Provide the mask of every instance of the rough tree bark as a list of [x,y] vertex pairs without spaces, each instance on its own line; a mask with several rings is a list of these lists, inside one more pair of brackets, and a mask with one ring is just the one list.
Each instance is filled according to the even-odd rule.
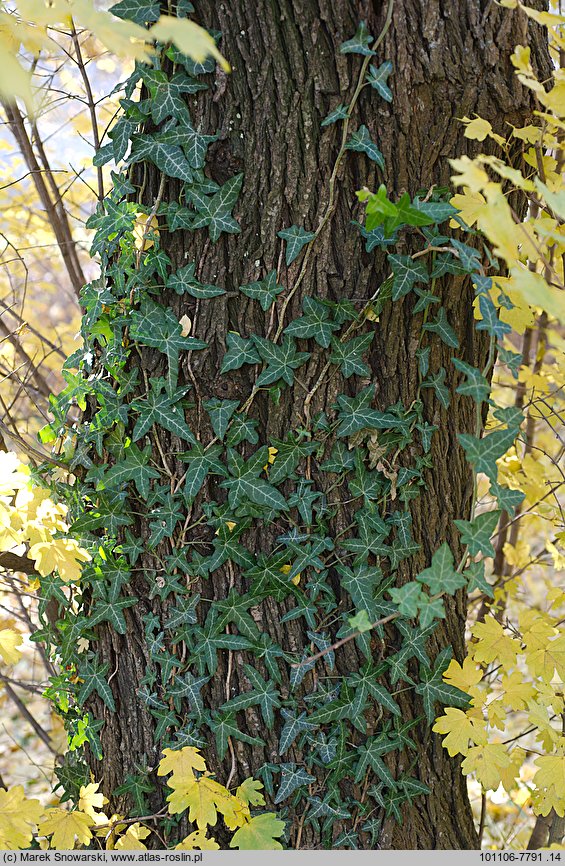
[[[181,383],[193,384],[197,407],[188,418],[193,430],[207,442],[210,436],[199,402],[210,397],[244,400],[253,386],[244,369],[218,376],[228,330],[265,334],[274,324],[253,302],[236,293],[238,287],[278,267],[281,283],[291,286],[301,262],[285,267],[277,231],[294,223],[314,230],[328,199],[328,180],[339,145],[337,126],[320,130],[320,120],[353,90],[360,59],[339,54],[339,44],[352,35],[362,19],[376,35],[385,21],[386,4],[372,0],[263,0],[199,1],[196,20],[222,33],[222,50],[232,63],[233,74],[210,76],[211,92],[191,98],[191,109],[204,132],[220,130],[220,140],[209,152],[208,174],[220,183],[242,170],[245,184],[236,211],[242,234],[224,235],[212,246],[203,233],[174,235],[163,244],[177,267],[195,259],[201,281],[217,283],[233,293],[204,303],[174,296],[164,298],[179,315],[188,314],[193,321],[192,333],[210,344],[210,349],[181,364]],[[534,61],[548,69],[543,32],[526,25],[525,17],[496,7],[492,0],[395,0],[393,22],[375,60],[394,62],[392,105],[363,92],[353,124],[365,123],[387,159],[384,175],[362,154],[350,153],[338,177],[336,210],[315,246],[303,285],[288,310],[289,317],[299,315],[301,296],[368,299],[387,273],[385,254],[367,254],[360,236],[351,230],[350,221],[361,216],[354,191],[384,182],[391,196],[449,183],[449,157],[474,151],[457,119],[479,113],[503,133],[506,123],[524,126],[531,112],[530,98],[517,82],[508,57],[516,43],[531,44]],[[108,794],[145,760],[154,768],[160,755],[153,741],[153,721],[137,697],[137,688],[147,665],[142,619],[149,609],[163,617],[158,599],[150,602],[143,573],[155,567],[154,557],[148,553],[137,567],[132,588],[141,603],[126,612],[129,633],[123,637],[100,625],[100,655],[114,673],[111,685],[119,706],[115,715],[104,711],[103,766],[91,761]],[[433,791],[404,810],[404,822],[384,821],[379,847],[413,849],[470,849],[479,845],[459,761],[450,759],[424,721],[416,730],[418,753],[413,770]],[[455,394],[448,413],[427,390],[428,419],[439,426],[426,493],[412,504],[414,538],[423,546],[414,568],[422,568],[445,539],[458,552],[452,519],[468,517],[472,484],[456,433],[472,430],[474,409],[468,401]],[[417,389],[416,349],[420,324],[408,298],[384,311],[368,358],[380,409],[400,400],[409,406]],[[314,343],[310,361],[300,372],[301,384],[286,392],[277,408],[260,393],[251,412],[259,421],[261,445],[281,437],[301,421],[305,391],[315,382],[324,363]],[[480,367],[486,345],[473,329],[472,289],[467,280],[446,278],[440,292],[461,344],[460,358]],[[264,761],[277,761],[278,730],[268,731],[252,708],[244,713],[249,732],[266,738],[266,749],[235,743],[235,782],[252,774]],[[256,614],[261,628],[298,653],[309,643],[299,619],[281,626],[278,618],[288,607],[267,600]],[[449,605],[448,618],[433,639],[432,654],[450,643],[458,660],[464,655],[465,600],[461,595]],[[242,588],[237,569],[216,572],[203,595],[224,598],[231,583]],[[212,708],[226,700],[226,662],[224,658],[204,698]],[[361,664],[352,642],[337,654],[337,672],[347,673]],[[330,407],[338,390],[335,379],[317,391],[311,413]],[[227,696],[248,688],[240,672],[245,653],[236,653]],[[212,737],[207,749],[208,764],[222,782],[230,774],[230,755],[218,766]],[[159,188],[159,171],[147,164],[144,198],[151,206]],[[398,697],[405,718],[421,717],[421,706],[409,690]],[[141,360],[152,376],[164,369],[162,354],[144,347]],[[300,848],[321,847],[312,826],[300,829]],[[246,545],[257,552],[268,548],[271,537],[246,537]],[[178,182],[171,180],[165,190],[164,201],[178,198]],[[450,370],[450,349],[442,347],[435,360]],[[292,813],[291,847],[296,847],[300,816]],[[344,506],[335,521],[336,531],[350,519]],[[393,649],[398,636],[391,626],[384,652]],[[166,454],[177,450],[165,432],[161,441]],[[155,808],[162,806],[162,790],[151,799]],[[180,478],[186,465],[169,461]],[[147,538],[147,525],[141,520],[136,529]],[[406,759],[402,755],[391,771],[398,772]],[[297,749],[286,760],[302,761]]]

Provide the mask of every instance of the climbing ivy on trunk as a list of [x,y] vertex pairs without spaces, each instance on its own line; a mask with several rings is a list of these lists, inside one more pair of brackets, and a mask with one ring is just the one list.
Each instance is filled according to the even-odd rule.
[[[466,593],[491,593],[483,572],[490,524],[474,514],[473,471],[486,473],[502,510],[513,513],[515,495],[496,483],[496,461],[516,438],[522,415],[515,409],[498,409],[496,429],[482,437],[497,339],[505,332],[490,296],[497,261],[458,217],[441,182],[450,170],[434,154],[421,152],[405,110],[402,34],[409,14],[424,34],[429,3],[390,4],[358,21],[362,4],[313,5],[304,15],[239,3],[201,11],[219,41],[233,68],[232,78],[165,45],[155,65],[138,64],[123,88],[122,110],[95,162],[115,162],[112,190],[89,221],[101,274],[81,292],[83,344],[65,364],[66,389],[53,403],[54,421],[43,437],[70,437],[64,422],[73,403],[85,412],[66,456],[76,483],[57,486],[73,514],[72,533],[93,556],[65,605],[59,578],[43,581],[41,612],[55,598],[57,611],[34,637],[53,646],[60,670],[48,690],[69,730],[72,750],[58,773],[66,794],[74,798],[91,768],[115,810],[135,816],[161,813],[168,790],[156,771],[163,749],[200,748],[208,766],[228,788],[251,776],[263,782],[268,804],[286,824],[285,847],[474,847],[476,837],[458,763],[443,753],[430,727],[443,706],[467,707],[468,697],[441,678],[453,654],[462,657]],[[486,32],[478,3],[450,5],[451,26]],[[190,830],[185,812],[160,821],[161,837],[172,846]],[[150,23],[158,7],[134,0],[115,8],[118,15]],[[439,88],[451,85],[453,104],[458,91],[450,63],[433,58]],[[527,112],[527,99],[504,93],[482,117],[501,109]],[[428,148],[435,147],[441,110],[429,105]],[[471,21],[453,22],[453,8],[465,6]],[[414,139],[411,151],[401,130],[404,117]],[[416,59],[407,82],[417,92]],[[258,144],[254,166],[245,136]],[[327,84],[318,79],[317,67],[331,72]],[[473,298],[483,314],[474,328]],[[176,9],[178,17],[193,11],[187,2]],[[424,119],[414,94],[414,116]]]

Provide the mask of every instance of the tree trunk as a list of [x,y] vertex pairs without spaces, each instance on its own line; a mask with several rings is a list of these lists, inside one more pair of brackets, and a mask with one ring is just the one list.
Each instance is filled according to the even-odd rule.
[[[328,205],[331,173],[339,147],[340,125],[319,127],[328,112],[351,97],[363,57],[339,53],[340,44],[351,37],[362,19],[376,37],[386,23],[386,4],[359,0],[200,1],[195,20],[222,34],[221,49],[232,65],[232,74],[209,76],[209,91],[189,97],[195,128],[221,134],[208,153],[207,174],[220,183],[243,170],[243,189],[235,211],[242,232],[210,244],[205,231],[161,233],[162,243],[176,268],[194,260],[199,281],[225,287],[227,295],[200,301],[168,291],[158,299],[192,320],[191,334],[208,342],[209,350],[181,354],[179,384],[191,385],[194,405],[186,419],[199,441],[207,444],[213,436],[202,402],[214,397],[245,402],[254,387],[250,365],[220,376],[228,331],[274,337],[286,292],[267,314],[237,289],[275,270],[286,291],[295,283],[303,259],[286,266],[278,231],[294,224],[314,232]],[[465,139],[459,117],[481,115],[499,132],[528,122],[531,101],[517,81],[508,58],[516,43],[531,44],[534,62],[547,63],[542,31],[526,26],[526,18],[485,0],[395,0],[391,25],[373,62],[393,61],[392,104],[385,103],[369,88],[363,89],[352,120],[351,131],[365,123],[386,160],[383,173],[362,153],[348,152],[337,175],[334,210],[315,244],[300,288],[285,311],[284,325],[300,315],[302,298],[352,299],[358,311],[388,275],[386,252],[365,252],[364,242],[350,221],[363,219],[355,191],[384,183],[393,202],[402,193],[449,185],[449,158],[478,151],[477,143]],[[385,761],[395,779],[406,772],[429,785],[431,793],[401,807],[404,821],[386,815],[376,839],[362,827],[368,818],[359,806],[324,836],[316,822],[309,822],[306,800],[283,802],[290,825],[289,848],[330,848],[340,832],[354,830],[359,848],[470,849],[479,845],[459,761],[449,757],[423,717],[421,699],[401,681],[395,686],[403,720],[419,720],[410,733],[417,751],[393,752]],[[96,698],[92,704],[105,723],[101,735],[104,759],[90,762],[107,795],[143,766],[157,767],[163,740],[154,743],[155,720],[138,693],[151,660],[143,634],[150,610],[164,624],[173,600],[162,602],[151,591],[159,558],[174,552],[167,538],[157,551],[142,553],[129,586],[140,602],[124,612],[129,631],[123,636],[104,623],[97,627],[100,660],[109,665],[118,712],[110,714]],[[427,421],[437,426],[423,493],[410,503],[413,539],[422,546],[418,554],[401,562],[397,574],[400,585],[426,566],[441,543],[447,540],[457,558],[461,552],[453,520],[469,516],[473,480],[456,434],[474,431],[474,405],[456,393],[451,349],[437,341],[432,342],[432,369],[445,366],[452,400],[448,411],[441,406],[431,388],[422,393]],[[368,358],[379,411],[400,401],[410,407],[418,388],[417,348],[422,324],[411,296],[382,310]],[[248,414],[258,422],[259,445],[269,445],[331,408],[339,392],[354,394],[352,380],[325,376],[305,416],[305,395],[316,385],[328,354],[310,339],[299,344],[312,355],[276,405],[267,389],[257,393]],[[264,747],[232,739],[226,756],[218,761],[213,729],[201,727],[206,760],[220,782],[239,782],[269,763],[292,762],[316,776],[308,793],[324,799],[324,766],[314,767],[296,742],[281,759],[278,740],[284,721],[277,709],[273,727],[267,730],[256,706],[237,713],[240,729],[265,741]],[[435,286],[460,341],[459,358],[482,367],[488,345],[474,329],[471,284],[465,277],[443,277]],[[304,618],[279,621],[296,603],[292,594],[280,602],[269,596],[250,612],[259,629],[298,658],[312,644]],[[248,652],[219,650],[219,668],[201,693],[208,712],[250,687],[242,666],[248,662],[266,677],[264,663]],[[230,560],[206,579],[187,575],[187,594],[198,591],[204,600],[196,610],[200,624],[205,621],[209,601],[249,591],[240,567]],[[447,617],[427,644],[431,660],[448,644],[460,661],[464,654],[466,599],[461,592],[447,603]],[[347,676],[366,662],[353,640],[336,652],[333,674],[326,657],[305,678],[298,692],[301,700],[312,690],[315,677]],[[240,540],[254,556],[270,551],[286,525],[280,520],[258,532],[251,527]],[[175,479],[180,479],[187,465],[175,457],[180,442],[164,430],[152,441],[156,462],[160,451]],[[214,530],[201,523],[187,530],[181,542],[185,549],[210,553]],[[195,524],[205,501],[223,501],[226,495],[212,475],[186,516],[186,525]],[[390,657],[399,647],[399,632],[392,623],[371,645],[375,660]],[[168,363],[160,351],[140,347],[141,363],[150,376],[165,375]],[[356,503],[335,503],[330,528],[335,537],[352,522]],[[339,789],[352,802],[365,804],[372,780],[368,775],[359,785],[345,777]],[[146,163],[143,201],[151,207],[159,192],[160,172]],[[290,693],[290,665],[277,661],[282,679],[278,687],[283,701]],[[163,780],[151,775],[158,789],[148,797],[152,809],[163,807]],[[329,579],[343,611],[351,606],[335,573]],[[178,201],[181,182],[167,179],[163,202]],[[316,484],[327,486],[314,459],[303,469]],[[144,540],[149,534],[150,514],[136,518],[136,532]],[[366,739],[355,727],[347,735],[353,753]],[[380,718],[368,713],[369,731],[379,730]],[[393,252],[411,252],[409,235]],[[383,816],[378,804],[372,803],[369,817]],[[139,164],[132,173],[133,183],[141,186]],[[199,673],[179,663],[178,674]],[[333,641],[339,624],[327,627]],[[177,716],[182,730],[187,707]],[[408,670],[418,676],[414,658]]]

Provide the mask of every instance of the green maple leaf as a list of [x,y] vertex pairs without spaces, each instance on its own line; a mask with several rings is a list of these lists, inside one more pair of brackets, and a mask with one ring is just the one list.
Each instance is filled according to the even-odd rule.
[[285,822],[277,818],[276,813],[263,813],[252,818],[235,832],[230,841],[230,848],[237,848],[241,850],[282,850],[282,846],[275,838],[282,836],[285,830]]

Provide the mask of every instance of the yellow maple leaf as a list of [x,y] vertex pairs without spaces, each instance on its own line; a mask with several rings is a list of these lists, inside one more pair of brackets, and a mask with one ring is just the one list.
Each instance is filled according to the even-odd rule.
[[[167,797],[170,814],[177,814],[189,809],[189,821],[197,824],[199,829],[205,830],[207,826],[217,824],[217,811],[222,811],[219,806],[225,806],[226,797],[232,797],[226,789],[207,775],[175,787],[173,793]],[[169,785],[173,785],[174,777],[169,780]]]
[[244,802],[250,805],[265,805],[265,800],[263,794],[259,791],[264,787],[261,782],[252,778],[247,778],[238,787],[236,791],[236,796]]
[[508,564],[520,569],[529,564],[531,557],[531,548],[528,542],[523,539],[518,539],[514,546],[508,542],[504,543],[503,552],[506,560]]
[[[468,188],[464,188],[463,193],[456,194],[450,199],[450,203],[460,211],[459,215],[470,229],[475,224],[483,208],[487,204],[484,196],[479,192],[473,192]],[[458,228],[459,224],[455,219],[451,219],[450,224],[450,228]]]
[[[520,770],[524,763],[527,753],[523,748],[516,747],[509,754],[510,762],[508,766],[499,768],[500,772],[501,782],[506,791],[509,793],[517,787],[517,779],[519,778]],[[530,793],[526,788],[526,791],[520,794],[523,803]],[[519,797],[513,797],[515,803]]]
[[126,833],[117,840],[114,845],[114,850],[148,850],[141,840],[146,838],[151,834],[151,830],[143,826],[138,821],[128,827]]
[[553,801],[552,805],[558,812],[558,807],[563,808],[561,801],[565,800],[565,755],[546,755],[536,758],[534,764],[538,767],[533,780],[539,790],[544,790],[548,792],[550,797]]
[[452,757],[458,754],[466,755],[469,750],[469,741],[478,744],[485,744],[487,740],[487,734],[485,722],[468,716],[464,711],[455,708],[447,707],[444,715],[437,718],[432,730],[437,733],[448,735],[442,741],[442,746],[447,749],[448,753]]
[[15,850],[28,847],[32,840],[35,827],[42,817],[44,810],[38,799],[26,799],[23,786],[19,785],[8,790],[0,789],[0,849]]
[[460,120],[467,125],[464,132],[465,138],[472,139],[479,141],[483,141],[492,133],[492,125],[487,121],[477,115],[473,120],[466,116],[465,116]]
[[489,743],[470,748],[461,766],[462,772],[466,775],[474,773],[484,789],[496,790],[501,782],[502,772],[511,766],[512,762],[505,746],[500,743]]
[[58,570],[60,577],[66,582],[79,580],[82,567],[80,563],[90,561],[91,557],[87,551],[79,546],[75,539],[65,538],[58,538],[50,541],[37,543],[30,548],[29,555],[36,563],[36,567],[40,575],[45,576]]
[[268,471],[270,465],[271,465],[275,462],[276,456],[278,453],[278,449],[272,446],[269,446],[268,451],[268,456],[267,463],[263,467],[263,471]]
[[193,832],[183,839],[175,848],[175,850],[193,850],[197,849],[202,850],[219,850],[220,846],[216,842],[214,838],[207,838],[205,831],[198,830]]
[[555,671],[561,679],[565,681],[565,635],[554,640],[549,641],[545,646],[530,652],[526,653],[526,661],[528,668],[534,676],[538,676],[548,682],[554,677]]
[[473,656],[476,662],[484,662],[489,663],[498,658],[507,669],[516,663],[517,655],[521,648],[519,641],[506,635],[502,626],[493,616],[487,616],[483,622],[477,622],[471,630],[477,641],[473,649]]
[[22,636],[17,632],[10,628],[0,629],[0,655],[6,664],[13,665],[17,663],[21,657],[22,652],[17,648],[23,644]]
[[195,777],[194,771],[203,772],[206,770],[206,764],[198,748],[188,746],[178,750],[165,749],[157,771],[158,776],[162,776],[172,773],[169,784],[173,788],[182,784],[187,784],[193,781]]
[[94,822],[91,816],[79,811],[69,811],[59,808],[47,809],[44,819],[39,824],[38,828],[40,835],[51,836],[50,845],[51,849],[73,850],[77,844],[86,845],[92,837],[91,828]]
[[98,790],[100,783],[91,783],[80,788],[78,806],[79,810],[89,815],[95,820],[96,816],[95,809],[100,810],[103,808],[104,802],[108,802],[102,793],[99,793]]
[[526,709],[528,702],[534,698],[536,692],[533,684],[524,680],[520,671],[515,671],[508,675],[503,675],[501,684],[504,694],[504,699],[506,704],[510,709],[515,710]]
[[488,176],[484,169],[477,163],[466,156],[456,159],[449,159],[451,165],[460,175],[452,175],[453,185],[466,187],[474,194],[482,192],[489,182]]
[[451,660],[449,665],[443,675],[444,681],[464,692],[470,693],[470,689],[480,683],[483,677],[483,672],[475,663],[471,657],[467,656],[464,660],[462,666],[454,659]]
[[552,725],[549,714],[549,708],[546,702],[536,700],[528,701],[528,722],[537,728],[536,738],[539,740],[546,751],[551,751],[559,739],[559,734]]
[[202,63],[210,54],[219,63],[226,72],[230,72],[230,65],[220,53],[213,39],[205,29],[188,19],[161,15],[159,21],[150,28],[148,34],[149,38],[158,40],[162,42],[173,42],[182,53],[186,54],[198,63]]
[[[520,293],[530,305],[540,307],[545,310],[560,322],[565,322],[565,293],[560,289],[550,285],[541,274],[532,271],[518,262],[512,262],[507,258],[509,265],[514,264],[510,269],[511,287],[516,293]],[[494,240],[488,231],[490,240]]]

